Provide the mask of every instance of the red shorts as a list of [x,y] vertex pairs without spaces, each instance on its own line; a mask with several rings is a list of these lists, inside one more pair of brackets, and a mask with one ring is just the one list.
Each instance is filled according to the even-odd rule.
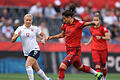
[[81,58],[80,60],[81,52],[81,48],[70,48],[72,49],[67,49],[67,55],[63,61],[63,63],[67,65],[68,68],[72,63],[76,68],[81,66]]
[[106,64],[108,57],[108,53],[107,49],[105,50],[92,50],[92,58],[94,63]]

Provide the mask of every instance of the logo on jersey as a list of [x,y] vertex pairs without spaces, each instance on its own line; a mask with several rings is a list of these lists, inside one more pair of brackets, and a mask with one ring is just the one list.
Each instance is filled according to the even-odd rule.
[[107,31],[107,29],[108,28],[104,27],[104,31]]
[[33,32],[33,29],[30,30]]
[[30,33],[26,33],[26,36],[29,37],[30,35]]
[[33,56],[34,56],[39,52],[35,50]]

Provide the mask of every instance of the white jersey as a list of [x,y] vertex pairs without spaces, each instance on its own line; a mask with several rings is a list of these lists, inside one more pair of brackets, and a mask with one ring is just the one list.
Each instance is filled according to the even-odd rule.
[[25,25],[21,26],[20,26],[16,29],[15,34],[17,34],[21,31],[20,37],[21,37],[22,44],[24,56],[28,56],[29,53],[33,50],[40,50],[40,49],[37,42],[36,37],[36,36],[41,34],[41,30],[36,26],[32,26],[32,24],[29,28],[25,27]]

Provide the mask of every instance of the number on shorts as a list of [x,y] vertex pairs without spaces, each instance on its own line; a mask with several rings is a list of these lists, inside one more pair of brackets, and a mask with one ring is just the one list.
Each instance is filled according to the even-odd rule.
[[34,51],[33,57],[34,56],[38,53],[38,51]]

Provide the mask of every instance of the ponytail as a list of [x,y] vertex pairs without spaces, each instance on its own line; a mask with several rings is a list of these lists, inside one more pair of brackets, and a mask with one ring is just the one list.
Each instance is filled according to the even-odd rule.
[[75,6],[73,5],[71,5],[69,9],[70,11],[75,13]]

